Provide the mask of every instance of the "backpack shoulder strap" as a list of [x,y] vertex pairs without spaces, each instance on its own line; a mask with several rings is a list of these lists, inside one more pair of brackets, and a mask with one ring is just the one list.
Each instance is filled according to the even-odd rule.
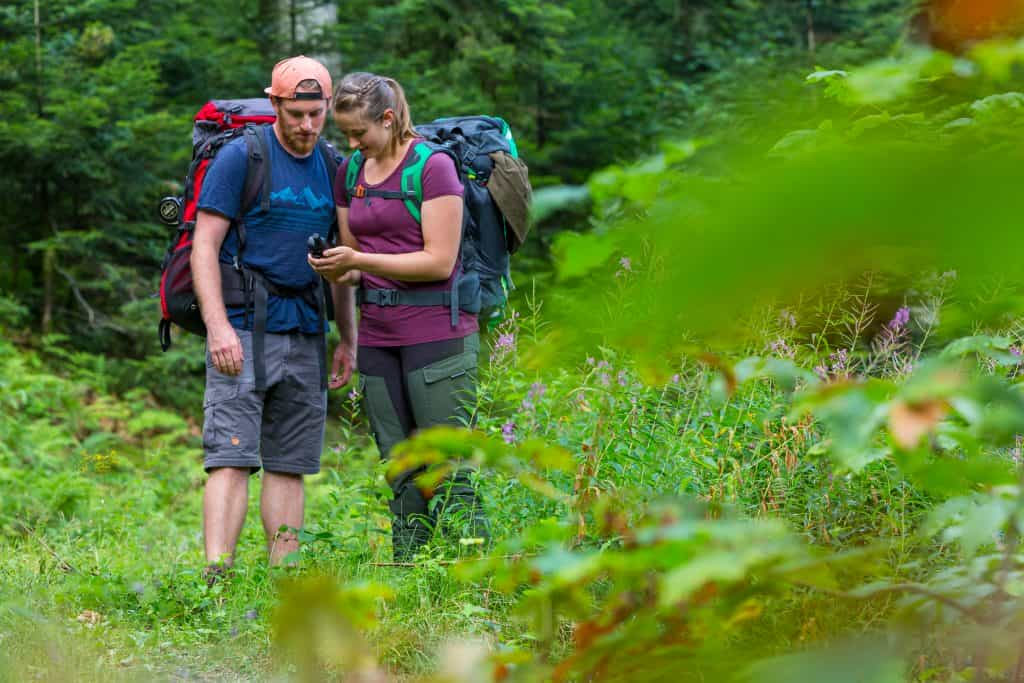
[[254,128],[254,137],[257,142],[262,159],[262,163],[259,170],[259,179],[261,182],[261,203],[260,207],[262,211],[267,212],[270,210],[271,178],[270,165],[269,144],[267,140],[271,126],[267,123]]
[[360,170],[364,162],[364,158],[360,151],[357,150],[349,157],[345,180],[345,197],[347,202],[351,202]]
[[423,193],[422,178],[427,160],[435,153],[443,153],[449,155],[452,159],[458,172],[458,162],[451,150],[443,146],[427,142],[420,142],[415,145],[402,170],[401,183],[401,190],[407,197],[411,193],[415,198],[405,198],[404,202],[408,211],[418,223],[421,219],[420,209],[423,199]]
[[342,159],[340,155],[332,144],[322,137],[320,137],[317,143],[326,164],[332,185],[338,168]]
[[[328,171],[329,179],[329,187],[333,187],[338,168],[342,160],[342,156],[337,151],[333,145],[321,136],[318,141],[318,145]],[[337,242],[338,228],[336,213],[332,209],[333,219],[329,229],[327,238],[328,244],[332,245]]]
[[267,127],[248,124],[243,128],[243,137],[245,141],[247,153],[247,168],[244,188],[239,210],[239,218],[234,222],[239,238],[239,252],[244,249],[246,239],[244,223],[241,219],[255,204],[258,196],[262,193],[261,209],[265,211],[269,210],[269,198],[270,163],[266,140],[260,129]]

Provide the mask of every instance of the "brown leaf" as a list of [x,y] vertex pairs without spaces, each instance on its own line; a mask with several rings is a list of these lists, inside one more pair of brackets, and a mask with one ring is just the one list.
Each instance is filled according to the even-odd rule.
[[917,446],[923,436],[931,432],[948,412],[949,408],[945,402],[940,400],[932,400],[913,404],[900,401],[894,403],[890,409],[889,422],[890,431],[897,444],[904,449],[911,449]]
[[85,610],[77,616],[77,621],[84,624],[88,627],[92,627],[99,623],[103,618],[100,613],[90,610]]

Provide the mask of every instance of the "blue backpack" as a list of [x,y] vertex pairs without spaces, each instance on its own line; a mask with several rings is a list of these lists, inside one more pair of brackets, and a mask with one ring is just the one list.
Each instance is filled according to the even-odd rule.
[[403,201],[411,216],[419,222],[422,202],[422,175],[427,159],[435,153],[446,153],[454,162],[464,189],[464,209],[460,251],[461,268],[451,292],[442,292],[372,289],[360,289],[356,294],[357,303],[373,303],[379,305],[444,305],[450,309],[452,326],[457,324],[460,311],[480,316],[482,322],[491,326],[500,321],[511,289],[510,257],[521,245],[528,231],[525,210],[531,195],[527,168],[520,158],[510,127],[503,119],[489,116],[471,116],[439,119],[414,129],[425,139],[414,146],[401,170],[401,191],[394,192],[356,186],[359,173],[365,160],[358,150],[350,158],[345,180],[346,197],[373,197]]

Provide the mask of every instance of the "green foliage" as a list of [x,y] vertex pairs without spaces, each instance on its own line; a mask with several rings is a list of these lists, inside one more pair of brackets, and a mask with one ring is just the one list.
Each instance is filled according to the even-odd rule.
[[[908,2],[885,0],[813,3],[806,8],[776,0],[711,3],[506,2],[476,5],[441,1],[361,4],[313,0],[182,3],[113,0],[40,6],[38,27],[32,1],[16,0],[0,16],[0,161],[8,171],[7,191],[0,200],[0,259],[9,266],[0,274],[0,289],[28,311],[18,324],[42,333],[68,333],[76,347],[140,359],[157,351],[151,324],[157,314],[152,295],[166,235],[153,218],[157,198],[179,188],[189,153],[188,133],[190,115],[209,98],[259,95],[271,64],[286,53],[317,54],[345,70],[370,69],[393,74],[407,86],[417,121],[456,113],[491,112],[503,115],[516,129],[537,187],[583,181],[596,169],[655,149],[661,140],[686,131],[701,132],[724,118],[746,126],[727,100],[740,98],[730,84],[749,84],[811,57],[841,61],[882,52],[899,33]],[[317,15],[335,4],[338,23],[316,23]],[[561,212],[548,218],[559,229],[578,218]],[[1007,64],[1007,49],[984,54],[989,63]],[[547,259],[531,244],[527,250],[534,262]],[[785,87],[765,86],[774,102]]]
[[[185,420],[175,414],[159,410],[146,390],[135,390],[121,402],[104,395],[104,371],[82,369],[68,379],[50,373],[37,355],[21,355],[8,342],[0,342],[0,387],[5,397],[0,406],[0,478],[4,483],[5,495],[0,503],[0,533],[7,535],[19,534],[23,528],[41,528],[80,513],[86,500],[97,493],[92,475],[125,469],[140,473],[148,469],[149,460],[185,443],[196,444]],[[103,366],[103,357],[91,357],[99,365]]]
[[[1006,125],[996,112],[1012,108],[1013,92],[977,97],[993,84],[983,64],[912,50],[906,55],[831,75],[828,80],[846,85],[833,95],[850,107],[844,117],[784,135],[768,155],[752,156],[744,147],[720,142],[672,160],[667,153],[598,174],[588,183],[600,222],[587,236],[564,232],[556,241],[559,277],[576,283],[555,306],[567,327],[586,337],[598,329],[617,344],[657,351],[670,359],[689,343],[679,339],[678,328],[700,333],[726,329],[737,313],[773,300],[794,301],[804,293],[870,271],[887,273],[944,272],[979,290],[986,288],[993,270],[1014,279],[1018,269],[1004,258],[1005,249],[1019,250],[1017,164],[1012,150],[1019,148],[1019,127]],[[642,274],[615,282],[623,305],[596,319],[586,293],[594,279],[606,280],[621,257],[627,257]],[[871,98],[893,87],[886,80],[891,72],[909,77],[901,99],[882,111]],[[988,239],[978,242],[964,225],[985,224]],[[733,159],[728,173],[718,173],[721,156]],[[1013,302],[994,315],[1013,315]],[[975,113],[969,124],[961,123],[966,109]],[[644,328],[646,339],[637,339],[636,329]]]
[[[28,340],[25,325],[44,306],[47,277],[67,284],[63,313],[77,309],[91,331],[84,341],[66,315],[26,351],[0,339],[0,574],[3,667],[22,677],[259,678],[451,680],[796,680],[848,681],[1011,680],[1018,676],[1024,591],[1021,354],[1019,251],[1020,44],[980,44],[961,57],[914,49],[889,51],[905,5],[895,2],[500,3],[491,9],[434,1],[339,6],[361,20],[308,39],[338,39],[346,65],[390,72],[408,85],[418,117],[479,108],[504,114],[519,132],[542,185],[536,215],[557,218],[590,205],[589,230],[552,236],[555,276],[544,273],[490,338],[472,431],[429,429],[397,448],[392,463],[378,463],[354,394],[335,402],[324,474],[309,481],[307,521],[293,568],[267,569],[259,524],[246,527],[235,574],[209,588],[199,575],[201,476],[195,415],[202,353],[194,339],[159,359],[126,359],[88,351],[124,349],[148,309],[133,259],[156,257],[141,197],[183,161],[178,133],[205,86],[262,84],[262,54],[228,67],[227,51],[250,47],[243,20],[215,3],[160,24],[133,2],[107,0],[67,8],[43,33],[45,91],[10,74],[35,73],[29,4],[3,9],[0,82],[18,96],[0,96],[0,158],[17,171],[0,210],[15,217],[14,196],[31,198],[35,211],[16,214],[4,255],[38,259],[0,274],[0,328]],[[423,465],[434,484],[457,463],[476,466],[497,545],[483,549],[439,533],[410,567],[389,563],[386,468]],[[192,35],[209,49],[194,56],[169,37]],[[122,158],[145,135],[159,153]],[[152,91],[121,106],[120,84]],[[209,11],[227,18],[216,30],[201,19]]]
[[[156,288],[159,258],[167,236],[154,219],[154,202],[178,184],[189,157],[188,132],[190,115],[212,95],[245,95],[263,82],[263,59],[248,40],[248,20],[233,4],[152,2],[144,4],[119,0],[60,5],[40,3],[40,24],[36,27],[32,2],[15,2],[0,17],[0,31],[5,37],[0,53],[0,162],[11,171],[0,204],[0,237],[8,265],[1,286],[27,308],[37,329],[74,333],[76,347],[138,355],[156,348],[152,322],[157,313],[151,294]],[[211,16],[232,18],[215,24],[202,19]]]

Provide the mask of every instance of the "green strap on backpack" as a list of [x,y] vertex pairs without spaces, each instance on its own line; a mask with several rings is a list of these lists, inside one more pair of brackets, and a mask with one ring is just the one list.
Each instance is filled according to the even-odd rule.
[[426,162],[435,151],[428,143],[420,142],[415,145],[402,171],[400,186],[402,191],[397,194],[392,192],[372,190],[364,190],[362,195],[356,194],[356,186],[359,174],[365,160],[361,152],[357,151],[351,155],[346,172],[346,197],[350,202],[353,197],[361,196],[393,198],[402,199],[411,216],[419,223],[421,219],[421,208],[423,195],[422,184],[422,177]]

